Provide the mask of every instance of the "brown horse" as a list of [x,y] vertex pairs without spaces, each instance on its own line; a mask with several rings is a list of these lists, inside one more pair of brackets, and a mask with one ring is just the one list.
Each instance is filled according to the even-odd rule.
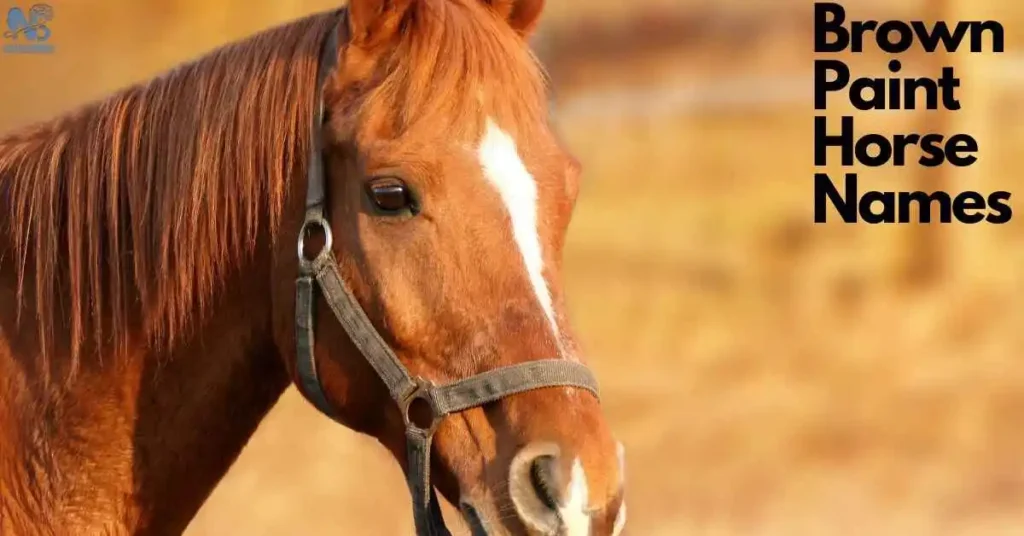
[[[11,134],[0,142],[0,534],[180,534],[287,386],[297,380],[296,281],[300,274],[294,242],[304,224],[306,185],[313,180],[311,153],[321,155],[332,241],[326,247],[356,304],[408,373],[441,384],[547,357],[575,364],[582,358],[565,314],[560,257],[578,186],[579,167],[550,129],[542,73],[525,43],[541,13],[543,0],[352,0],[345,11],[320,14],[261,33],[60,118]],[[602,416],[597,398],[580,388],[540,386],[461,411],[439,423],[427,464],[438,492],[461,508],[475,531],[488,534],[618,535],[624,523],[622,452]],[[330,313],[335,303],[313,300],[317,391],[338,421],[378,440],[407,468],[408,408],[399,408],[363,350]],[[324,123],[309,124],[321,101]],[[334,67],[325,74],[320,66],[324,53]]]

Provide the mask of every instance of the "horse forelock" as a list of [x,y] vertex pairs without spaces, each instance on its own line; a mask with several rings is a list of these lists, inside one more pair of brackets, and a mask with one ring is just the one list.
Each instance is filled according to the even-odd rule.
[[370,90],[358,100],[358,108],[351,116],[378,133],[397,138],[421,125],[431,132],[444,132],[447,140],[476,141],[484,131],[486,118],[491,117],[516,130],[527,130],[546,122],[546,80],[543,68],[522,39],[492,10],[478,0],[423,0],[412,3],[390,45],[379,52],[383,57],[373,59],[382,71]]

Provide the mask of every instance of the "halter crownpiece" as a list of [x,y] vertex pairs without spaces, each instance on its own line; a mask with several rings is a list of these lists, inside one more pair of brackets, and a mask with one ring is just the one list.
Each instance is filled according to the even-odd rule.
[[[587,367],[580,363],[562,359],[543,359],[495,369],[444,385],[436,385],[424,378],[412,377],[376,329],[341,276],[332,250],[333,239],[326,215],[326,189],[322,134],[324,111],[322,88],[329,72],[337,67],[338,26],[347,26],[347,9],[343,9],[321,51],[316,89],[316,106],[311,124],[311,143],[308,164],[305,219],[299,231],[298,246],[299,272],[296,283],[296,299],[297,383],[304,394],[322,413],[336,420],[334,411],[320,385],[314,354],[314,303],[316,287],[352,341],[379,376],[400,409],[406,429],[407,482],[412,498],[417,536],[449,536],[435,491],[430,482],[431,441],[438,426],[447,415],[487,404],[517,393],[548,387],[577,387],[598,395],[597,381]],[[312,259],[307,258],[304,251],[306,233],[317,226],[325,235],[325,244]],[[417,400],[424,402],[431,411],[430,421],[424,427],[411,418],[410,411]]]

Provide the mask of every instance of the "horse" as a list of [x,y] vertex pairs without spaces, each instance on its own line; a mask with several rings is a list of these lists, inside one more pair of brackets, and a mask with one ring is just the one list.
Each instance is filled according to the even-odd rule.
[[603,416],[594,381],[567,316],[562,280],[562,252],[582,170],[550,123],[544,72],[527,45],[543,11],[543,0],[352,0],[345,6],[263,31],[65,115],[21,129],[0,140],[0,534],[181,534],[283,392],[292,385],[328,417],[381,443],[407,474],[417,534],[446,534],[436,492],[456,506],[475,534],[618,535],[625,525],[624,451]]

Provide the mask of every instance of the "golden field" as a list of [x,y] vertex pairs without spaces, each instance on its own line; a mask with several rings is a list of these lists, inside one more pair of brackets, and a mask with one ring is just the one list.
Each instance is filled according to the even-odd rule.
[[[1015,302],[1024,295],[1024,213],[1004,226],[927,226],[813,225],[812,216],[811,1],[806,0],[630,2],[554,0],[537,45],[552,58],[559,126],[587,171],[566,252],[570,307],[602,386],[607,415],[627,448],[629,535],[1024,535],[1024,309]],[[373,441],[335,426],[290,389],[190,527],[189,536],[237,534],[412,534],[407,492],[398,466]],[[0,130],[45,117],[264,27],[334,5],[326,0],[105,0],[53,1],[56,54],[45,56],[0,55]],[[1024,69],[1016,39],[1024,33],[1024,8],[1012,0],[867,2],[846,1],[851,17],[997,18],[1006,25],[1008,52],[1002,56],[908,57],[907,72],[937,75],[940,65],[955,64],[963,81],[961,113],[881,112],[858,114],[858,129],[888,132],[970,132],[980,143],[979,163],[968,169],[862,169],[861,188],[1010,191],[1015,209],[1024,180],[1020,149],[1024,144]],[[664,14],[693,14],[693,36],[644,44],[642,32],[628,33],[604,55],[558,52],[589,37],[572,33],[582,16],[624,24],[641,5]],[[884,75],[887,58],[867,53],[851,62],[857,75]],[[830,115],[850,113],[837,98]]]

